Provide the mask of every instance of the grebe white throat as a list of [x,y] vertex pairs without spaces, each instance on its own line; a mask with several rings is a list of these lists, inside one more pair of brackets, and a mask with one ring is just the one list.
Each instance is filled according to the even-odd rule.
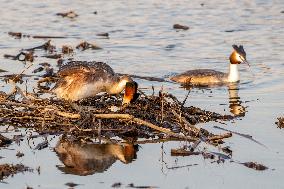
[[238,68],[238,64],[230,64],[228,78],[228,82],[236,82],[240,80]]

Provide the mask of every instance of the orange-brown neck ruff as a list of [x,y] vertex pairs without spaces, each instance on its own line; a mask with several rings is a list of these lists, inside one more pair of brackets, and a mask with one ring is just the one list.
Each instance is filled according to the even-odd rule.
[[233,64],[240,64],[241,63],[238,58],[238,53],[235,51],[234,50],[230,56],[230,63]]
[[126,162],[124,163],[130,163],[133,159],[137,158],[134,156],[136,156],[137,146],[135,146],[131,144],[126,144],[124,147],[124,154]]
[[123,101],[123,103],[127,103],[125,104],[132,102],[136,100],[137,96],[137,92],[138,84],[135,82],[127,82],[125,87],[125,91]]

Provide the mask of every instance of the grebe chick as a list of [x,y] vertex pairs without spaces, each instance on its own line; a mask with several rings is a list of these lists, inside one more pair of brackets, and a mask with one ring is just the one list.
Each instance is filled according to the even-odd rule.
[[190,70],[172,77],[171,76],[170,80],[183,84],[189,83],[193,85],[220,85],[233,82],[237,82],[240,80],[238,68],[238,64],[243,63],[245,63],[249,65],[246,59],[246,53],[242,45],[238,46],[236,45],[232,45],[233,49],[234,49],[230,56],[230,60],[229,73],[224,73],[222,72],[209,69],[204,69]]
[[[126,75],[119,77],[108,64],[101,62],[72,61],[65,65],[60,68],[57,74],[59,78],[53,90],[53,91],[58,97],[66,100],[75,101],[89,97],[95,96],[97,94],[101,92],[106,92],[109,94],[117,94],[124,90],[127,86],[131,89],[127,89],[128,93],[124,95],[123,103],[130,103],[135,95],[131,93],[137,91],[137,83],[133,81],[130,77]],[[128,83],[136,83],[133,85],[125,85]]]

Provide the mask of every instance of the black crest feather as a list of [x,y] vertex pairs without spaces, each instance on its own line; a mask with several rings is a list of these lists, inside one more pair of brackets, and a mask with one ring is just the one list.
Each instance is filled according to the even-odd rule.
[[246,58],[246,53],[242,45],[238,46],[237,45],[233,45],[231,46],[235,49],[234,50],[238,51],[236,52],[238,53],[245,58]]

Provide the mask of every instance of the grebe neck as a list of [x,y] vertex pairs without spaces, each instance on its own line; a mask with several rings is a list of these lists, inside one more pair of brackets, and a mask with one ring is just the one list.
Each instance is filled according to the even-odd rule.
[[229,68],[228,81],[231,82],[236,82],[240,80],[238,68],[238,64],[233,64],[231,63]]
[[118,81],[113,83],[110,87],[108,93],[111,94],[117,94],[124,90],[125,86],[127,81],[125,80],[118,80]]

